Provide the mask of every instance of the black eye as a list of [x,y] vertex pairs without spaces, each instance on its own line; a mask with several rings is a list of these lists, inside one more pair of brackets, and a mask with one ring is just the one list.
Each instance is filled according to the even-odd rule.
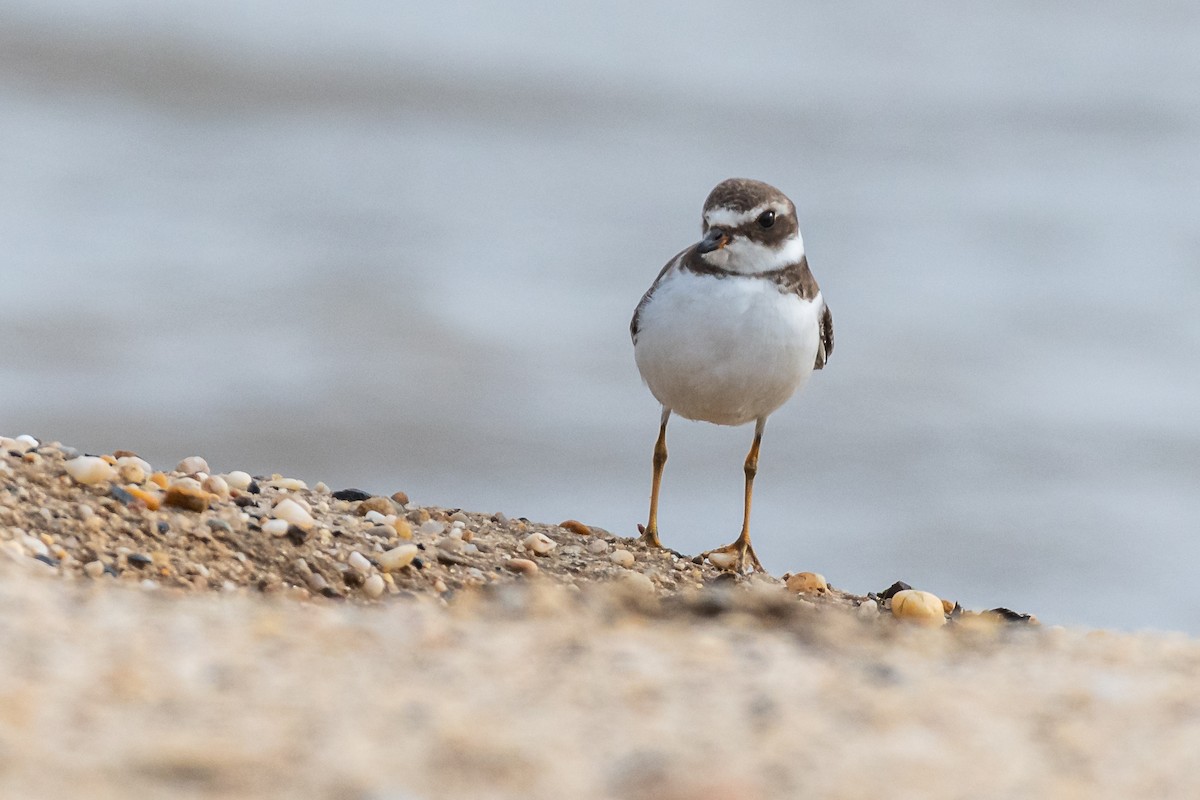
[[772,210],[768,210],[759,215],[756,222],[763,228],[768,228],[772,227],[775,221],[775,212]]

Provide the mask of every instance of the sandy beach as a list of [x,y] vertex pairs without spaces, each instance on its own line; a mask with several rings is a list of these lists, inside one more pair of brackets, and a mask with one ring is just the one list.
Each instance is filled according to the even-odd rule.
[[670,551],[655,551],[577,520],[544,525],[491,512],[425,507],[398,488],[386,498],[272,475],[212,474],[198,456],[174,465],[148,465],[132,453],[81,454],[61,444],[8,439],[0,461],[0,793],[6,797],[648,798],[901,797],[1191,797],[1200,794],[1195,752],[1200,743],[1200,644],[1182,635],[1073,630],[945,605],[948,614],[900,619],[877,587],[832,588],[773,576],[737,577]]

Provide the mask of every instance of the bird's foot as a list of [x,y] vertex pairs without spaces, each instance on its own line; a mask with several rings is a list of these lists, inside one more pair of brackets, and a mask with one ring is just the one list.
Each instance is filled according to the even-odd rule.
[[702,553],[700,558],[721,569],[730,571],[740,574],[744,574],[749,566],[751,572],[766,572],[751,546],[749,537],[741,537],[731,544]]
[[648,527],[638,524],[638,528],[640,535],[639,540],[650,547],[657,548],[664,548],[658,535],[657,527]]

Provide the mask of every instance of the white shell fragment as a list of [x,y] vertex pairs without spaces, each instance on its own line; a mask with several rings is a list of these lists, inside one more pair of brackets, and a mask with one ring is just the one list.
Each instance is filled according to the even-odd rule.
[[225,480],[229,487],[238,491],[245,491],[249,486],[253,479],[248,473],[239,470],[235,470],[224,475]]
[[229,498],[229,487],[226,480],[218,475],[211,475],[202,481],[202,488],[207,491],[223,499]]
[[376,557],[381,569],[387,572],[393,572],[408,566],[418,554],[419,550],[415,544],[404,544],[385,551]]
[[95,484],[115,480],[117,476],[117,470],[103,459],[96,456],[80,456],[63,463],[68,475],[77,482],[84,484]]
[[524,539],[522,544],[525,549],[537,555],[546,555],[556,548],[557,544],[549,537],[542,533],[539,532],[531,534]]
[[386,589],[386,583],[381,576],[377,574],[373,574],[365,580],[362,587],[365,594],[374,599],[381,597]]
[[27,435],[21,435],[15,438],[4,437],[0,436],[0,450],[6,451],[15,451],[20,453],[24,453],[38,446],[38,442],[34,437]]
[[446,527],[445,523],[435,520],[430,519],[422,523],[418,529],[419,533],[432,536],[439,536],[445,531]]
[[272,519],[262,523],[262,531],[273,536],[283,536],[288,532],[290,525],[286,520],[280,519]]
[[730,570],[735,566],[737,559],[735,554],[723,552],[714,552],[707,555],[707,560],[713,565],[721,569]]
[[632,552],[624,549],[619,549],[612,552],[609,556],[610,561],[618,566],[625,568],[631,568],[635,562],[635,558]]
[[313,527],[315,521],[311,514],[298,503],[291,499],[282,499],[274,508],[272,512],[273,517],[287,522],[294,525],[303,530],[308,530]]
[[347,559],[348,565],[363,575],[369,574],[372,570],[372,566],[369,560],[358,551],[352,551]]
[[208,463],[203,457],[197,456],[190,456],[181,460],[176,468],[177,471],[188,474],[193,474],[202,472],[207,473],[210,471]]

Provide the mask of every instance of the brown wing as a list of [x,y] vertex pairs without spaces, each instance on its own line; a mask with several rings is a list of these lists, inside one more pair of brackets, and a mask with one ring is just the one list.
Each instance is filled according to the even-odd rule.
[[834,341],[833,322],[831,312],[828,306],[824,304],[820,322],[819,337],[820,341],[814,369],[823,369],[833,351]]

